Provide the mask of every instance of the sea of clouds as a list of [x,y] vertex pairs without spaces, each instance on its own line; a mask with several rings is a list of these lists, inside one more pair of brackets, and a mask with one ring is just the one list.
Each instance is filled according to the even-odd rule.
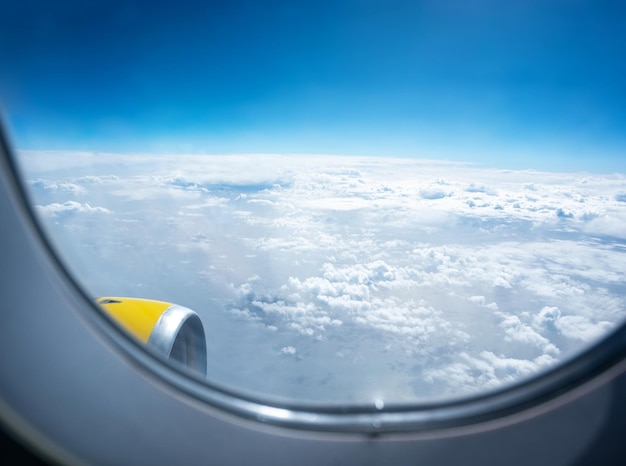
[[626,311],[626,176],[487,169],[460,163],[408,159],[298,155],[128,155],[66,152],[22,152],[19,161],[35,210],[72,274],[92,296],[131,296],[165,300],[193,308],[204,321],[209,353],[208,377],[214,383],[282,399],[327,403],[414,402],[491,390],[539,373],[585,349],[623,322]]

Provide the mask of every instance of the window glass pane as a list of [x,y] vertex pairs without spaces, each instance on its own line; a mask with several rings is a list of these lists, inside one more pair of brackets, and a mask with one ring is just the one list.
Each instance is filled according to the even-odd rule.
[[[233,3],[193,8],[151,6],[151,13],[132,6],[65,6],[26,14],[18,4],[7,8],[9,23],[0,51],[5,67],[0,83],[6,118],[35,211],[71,272],[91,296],[157,299],[193,310],[201,319],[206,337],[208,381],[260,395],[300,402],[387,404],[453,397],[495,389],[537,374],[579,353],[622,323],[626,310],[626,209],[624,64],[618,60],[626,40],[623,15],[605,7],[582,4],[565,7],[556,2],[519,6],[487,1],[483,7],[449,7],[440,2],[405,2],[383,7],[357,2],[307,5]],[[185,360],[192,357],[178,343],[175,350]]]

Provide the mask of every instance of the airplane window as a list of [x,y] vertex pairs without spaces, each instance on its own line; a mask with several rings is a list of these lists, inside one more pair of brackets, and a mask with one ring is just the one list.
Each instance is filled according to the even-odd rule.
[[[579,355],[618,328],[626,315],[626,187],[623,89],[625,66],[615,58],[624,43],[623,21],[606,7],[494,4],[451,11],[446,2],[402,2],[381,8],[365,2],[341,2],[332,9],[282,3],[261,6],[240,2],[187,9],[152,5],[150,15],[137,6],[107,4],[93,7],[75,5],[24,15],[20,5],[7,7],[15,29],[2,33],[9,39],[25,28],[30,32],[24,40],[3,43],[2,97],[6,118],[32,208],[67,270],[93,299],[139,342],[205,376],[208,384],[265,399],[301,404],[387,407],[445,400],[493,392],[542,374]],[[131,318],[116,313],[120,305],[130,305]]]

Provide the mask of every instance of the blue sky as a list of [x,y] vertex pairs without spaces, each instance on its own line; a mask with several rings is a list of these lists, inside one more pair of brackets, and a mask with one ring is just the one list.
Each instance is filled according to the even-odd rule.
[[460,160],[498,167],[625,172],[626,160],[626,8],[618,1],[431,1],[395,1],[135,2],[27,2],[4,5],[0,17],[0,103],[17,149],[89,150],[110,152],[219,153],[310,153],[379,155]]

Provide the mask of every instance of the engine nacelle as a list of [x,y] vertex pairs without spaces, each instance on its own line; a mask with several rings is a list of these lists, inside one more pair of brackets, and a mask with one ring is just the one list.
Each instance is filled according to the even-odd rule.
[[207,371],[207,361],[206,338],[202,322],[198,315],[192,310],[183,306],[155,300],[121,297],[99,297],[95,301],[109,316],[139,341],[167,359],[175,361],[204,375]]

